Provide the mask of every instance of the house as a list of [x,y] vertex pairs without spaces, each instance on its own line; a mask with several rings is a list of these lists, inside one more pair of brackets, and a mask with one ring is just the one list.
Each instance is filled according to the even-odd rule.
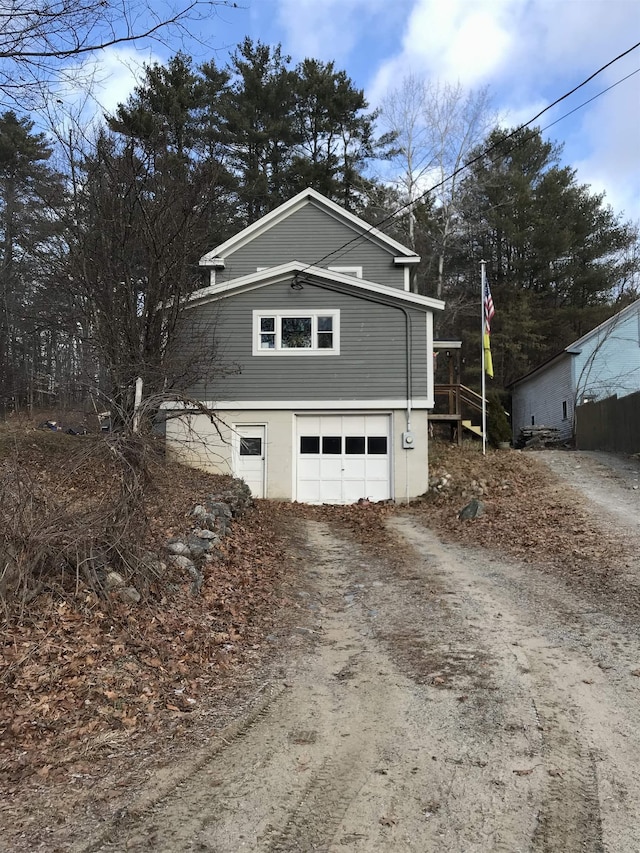
[[575,407],[585,402],[599,400],[613,395],[624,396],[640,390],[640,301],[639,299],[568,346],[563,351],[511,384],[513,433],[516,438],[523,427],[544,426],[557,429],[560,440],[570,440],[573,436]]
[[412,277],[419,255],[312,189],[307,189],[208,253],[199,262],[209,273],[209,286],[192,293],[183,314],[215,325],[219,370],[190,389],[190,395],[216,411],[218,422],[195,410],[167,421],[167,445],[187,463],[245,479],[257,497],[315,503],[349,503],[362,500],[408,500],[426,492],[428,482],[427,413],[433,406],[433,314],[445,306],[441,301],[412,293]]

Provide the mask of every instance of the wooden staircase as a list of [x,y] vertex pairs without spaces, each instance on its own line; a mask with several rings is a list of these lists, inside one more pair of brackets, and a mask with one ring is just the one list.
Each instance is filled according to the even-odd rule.
[[467,430],[477,436],[481,438],[483,435],[481,426],[476,425],[472,424],[471,420],[463,419],[461,422],[463,428]]
[[436,384],[434,389],[436,405],[433,412],[429,412],[429,422],[445,422],[451,426],[452,440],[456,440],[458,445],[462,445],[463,432],[466,431],[482,439],[483,434],[481,426],[473,423],[474,416],[482,412],[482,397],[470,388],[457,383]]

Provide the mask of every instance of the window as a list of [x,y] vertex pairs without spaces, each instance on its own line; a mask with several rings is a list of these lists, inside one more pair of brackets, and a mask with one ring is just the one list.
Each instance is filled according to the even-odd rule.
[[567,401],[563,401],[562,404],[562,418],[563,420],[567,420]]
[[339,355],[339,311],[312,310],[275,313],[253,311],[253,326],[254,332],[253,355],[297,355],[318,354]]
[[365,452],[365,436],[347,436],[345,439],[345,453],[349,455],[363,455]]
[[360,279],[364,278],[363,277],[363,270],[362,266],[345,267],[339,266],[332,266],[328,267],[329,272],[330,271],[336,272],[347,275],[351,275]]
[[240,442],[240,456],[261,456],[262,452],[262,439],[259,437],[241,437]]

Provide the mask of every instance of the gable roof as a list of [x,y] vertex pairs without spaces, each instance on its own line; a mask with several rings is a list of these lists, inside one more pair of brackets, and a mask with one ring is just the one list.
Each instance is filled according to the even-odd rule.
[[200,265],[207,267],[215,266],[217,262],[241,248],[256,237],[265,233],[308,204],[312,204],[347,225],[357,233],[356,237],[365,236],[395,254],[394,262],[400,265],[417,263],[420,257],[412,250],[396,241],[384,233],[321,194],[312,188],[307,188],[267,214],[206,254],[200,260]]
[[350,275],[333,271],[296,261],[278,265],[225,282],[208,286],[195,291],[190,295],[185,303],[184,308],[189,308],[245,291],[267,286],[279,282],[297,279],[303,287],[306,280],[321,287],[335,285],[341,290],[346,291],[350,290],[360,294],[365,298],[375,299],[381,297],[390,302],[403,303],[426,310],[443,310],[446,305],[443,301],[429,297],[396,289]]
[[531,378],[532,376],[549,368],[565,357],[579,355],[584,347],[593,337],[598,337],[601,333],[608,334],[609,330],[615,328],[618,324],[636,311],[640,311],[640,298],[592,329],[560,351],[509,384],[509,387],[514,387],[520,383]]
[[607,334],[610,329],[614,328],[622,321],[635,312],[640,310],[640,299],[638,299],[603,322],[566,347],[565,351],[571,354],[579,354],[583,346],[593,337],[597,337],[602,333]]

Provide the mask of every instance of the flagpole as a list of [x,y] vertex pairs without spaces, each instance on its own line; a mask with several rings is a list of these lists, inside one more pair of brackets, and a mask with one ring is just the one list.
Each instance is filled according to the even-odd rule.
[[485,393],[486,389],[485,368],[485,351],[484,347],[485,329],[485,289],[486,261],[481,259],[481,298],[480,302],[481,318],[481,386],[482,408],[482,453],[486,456],[486,422],[487,418]]

